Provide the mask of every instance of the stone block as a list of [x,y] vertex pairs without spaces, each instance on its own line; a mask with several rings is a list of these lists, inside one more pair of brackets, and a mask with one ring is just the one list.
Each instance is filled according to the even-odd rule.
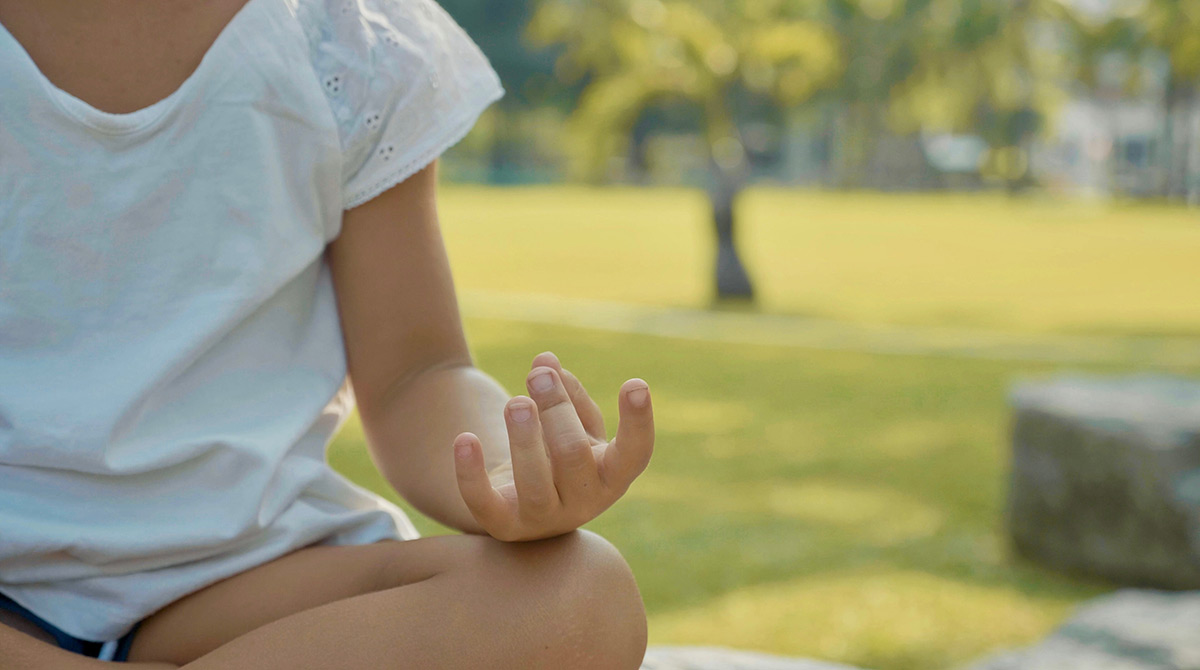
[[1168,592],[1129,589],[1091,601],[1080,608],[1072,618],[1042,643],[1023,650],[1001,654],[971,666],[970,670],[1200,670],[1200,592]]
[[1011,395],[1014,412],[1012,465],[1006,518],[1015,549],[1022,555],[1060,569],[1097,576],[1132,585],[1179,589],[1200,589],[1200,384],[1183,378],[1144,375],[1120,378],[1066,377],[1047,382],[1022,384]]
[[641,670],[857,670],[848,666],[796,658],[790,658],[753,652],[711,647],[684,647],[656,646],[648,649]]

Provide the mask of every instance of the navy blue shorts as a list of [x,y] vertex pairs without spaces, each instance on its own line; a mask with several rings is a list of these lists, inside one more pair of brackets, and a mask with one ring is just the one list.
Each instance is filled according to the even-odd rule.
[[61,649],[89,657],[120,662],[127,661],[134,634],[140,625],[140,621],[129,632],[118,640],[106,643],[83,640],[67,634],[6,596],[0,592],[0,608],[20,615],[52,635]]

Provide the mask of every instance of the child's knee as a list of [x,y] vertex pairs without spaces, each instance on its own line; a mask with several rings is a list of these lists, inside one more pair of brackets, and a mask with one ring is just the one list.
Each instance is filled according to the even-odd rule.
[[567,664],[562,667],[618,669],[639,667],[646,648],[647,633],[644,606],[631,570],[617,549],[602,537],[589,531],[578,530],[564,535],[534,542],[512,543],[486,540],[481,555],[486,565],[485,572],[499,571],[484,580],[496,579],[493,584],[506,582],[532,600],[525,611],[538,611],[550,626],[542,641],[562,646],[557,651]]

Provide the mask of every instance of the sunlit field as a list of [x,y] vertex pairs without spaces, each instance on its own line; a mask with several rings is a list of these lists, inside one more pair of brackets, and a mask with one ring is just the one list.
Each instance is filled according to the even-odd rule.
[[[1013,199],[998,195],[941,195],[829,194],[762,189],[748,192],[741,204],[738,236],[765,310],[859,322],[995,328],[1032,331],[1200,334],[1200,212],[1147,205],[1106,205],[1041,198]],[[499,189],[460,187],[446,190],[440,208],[460,288],[528,292],[667,305],[706,306],[711,298],[712,238],[703,195],[697,191],[660,189],[590,189],[582,187]]]
[[[1007,460],[1008,390],[1014,381],[1069,371],[1114,372],[1133,369],[1129,363],[1049,363],[867,353],[680,339],[468,316],[465,324],[477,364],[518,394],[532,355],[549,348],[585,381],[615,428],[617,387],[632,375],[648,380],[655,401],[658,439],[652,465],[621,502],[589,526],[621,548],[636,573],[650,616],[651,644],[728,645],[839,661],[883,670],[952,668],[997,648],[1031,643],[1053,628],[1076,603],[1113,587],[1061,575],[1012,559],[1004,542],[1002,519]],[[753,192],[745,203],[742,234],[747,259],[767,310],[814,315],[869,328],[878,324],[1144,335],[1200,333],[1200,219],[1183,210],[1010,202],[997,197],[861,196]],[[553,294],[587,299],[698,307],[708,304],[711,245],[702,200],[684,191],[448,188],[441,207],[445,236],[461,291]],[[356,481],[396,499],[372,467],[358,423],[351,420],[330,448],[330,462]],[[446,532],[412,512],[424,534]],[[1200,366],[1181,365],[1163,370],[1200,376]]]

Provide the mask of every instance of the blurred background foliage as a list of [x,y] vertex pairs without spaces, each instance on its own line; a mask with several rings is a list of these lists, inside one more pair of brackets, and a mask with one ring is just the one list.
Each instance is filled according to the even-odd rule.
[[[1200,0],[525,0],[445,0],[444,5],[481,44],[511,92],[472,141],[473,150],[457,152],[459,177],[500,183],[576,181],[706,185],[716,178],[895,190],[999,186],[1015,189],[1049,185],[1137,197],[1200,198],[1200,160],[1195,155],[1200,59]],[[1095,137],[1075,138],[1058,130],[1068,107],[1094,114]],[[1130,126],[1116,116],[1155,116]]]

